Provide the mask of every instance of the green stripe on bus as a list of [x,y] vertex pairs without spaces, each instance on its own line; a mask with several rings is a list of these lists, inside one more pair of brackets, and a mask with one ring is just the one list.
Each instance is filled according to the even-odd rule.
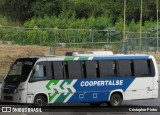
[[58,97],[54,103],[63,103],[65,99],[69,96],[70,93],[68,92],[69,93],[65,92],[67,93],[61,93],[59,97]]
[[70,61],[74,60],[74,57],[68,56],[69,57],[65,57],[64,61]]
[[46,87],[49,92],[48,91],[49,102],[57,103],[61,102],[68,101],[68,99],[69,99],[71,95],[70,94],[74,92],[75,92],[75,90],[73,86],[74,85],[76,80],[51,80],[47,83]]
[[50,94],[52,93],[48,93],[49,99],[49,103],[53,98],[54,100],[54,98],[57,94],[58,93]]
[[[50,85],[52,84],[57,85],[57,83],[60,81],[58,80],[50,80],[46,86],[47,89],[50,90],[52,90],[52,89],[50,89]],[[54,100],[54,98],[58,92],[58,90],[57,89],[53,89],[55,91],[53,91],[54,93],[55,94],[49,93],[48,92],[49,99],[49,103],[53,98]]]
[[50,90],[51,90],[49,86],[52,84],[57,85],[57,83],[60,81],[58,80],[50,80],[46,86],[47,89]]
[[[69,92],[67,91],[69,88],[66,89],[65,85],[67,84],[67,85],[70,84],[73,80],[65,80],[60,84],[60,86],[59,86],[61,89],[66,89],[66,92]],[[70,90],[69,91],[70,91]]]
[[59,88],[60,87],[62,91],[63,89],[63,92],[58,92],[61,93],[59,97],[55,100],[55,103],[59,103],[64,102],[64,101],[69,95],[72,91],[70,88],[66,88],[66,86],[64,85],[70,84],[72,84],[70,83],[74,80],[65,80],[60,84]]

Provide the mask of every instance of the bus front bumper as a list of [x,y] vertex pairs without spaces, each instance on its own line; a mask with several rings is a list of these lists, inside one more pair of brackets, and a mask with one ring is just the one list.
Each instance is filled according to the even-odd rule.
[[23,90],[17,90],[17,89],[13,92],[15,93],[7,93],[1,92],[1,101],[3,102],[7,102],[20,103],[26,103],[26,90],[22,89]]

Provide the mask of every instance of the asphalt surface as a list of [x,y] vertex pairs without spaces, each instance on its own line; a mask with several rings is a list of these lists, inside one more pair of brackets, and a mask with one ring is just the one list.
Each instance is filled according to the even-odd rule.
[[[41,112],[36,113],[30,112],[18,112],[13,113],[7,112],[4,113],[0,112],[0,115],[63,115],[85,115],[106,115],[110,114],[115,115],[119,114],[121,115],[128,114],[133,115],[131,114],[136,114],[153,115],[159,115],[160,113],[160,87],[159,90],[159,98],[157,99],[138,100],[127,101],[123,101],[121,107],[117,108],[111,108],[104,104],[100,105],[102,106],[96,107],[91,106],[88,104],[59,104],[49,105],[48,107],[40,109],[42,110],[42,114]],[[19,104],[14,105],[9,103],[0,103],[0,111],[2,111],[2,107],[12,107],[13,110],[13,107],[18,108],[26,108],[29,106],[25,105],[17,105]],[[160,63],[158,66],[160,71]],[[32,109],[32,107],[30,106],[28,107]],[[139,112],[140,111],[142,112]]]

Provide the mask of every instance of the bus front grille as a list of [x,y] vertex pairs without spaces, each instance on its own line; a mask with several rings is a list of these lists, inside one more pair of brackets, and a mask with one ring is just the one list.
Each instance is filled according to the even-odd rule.
[[7,100],[13,100],[13,97],[11,96],[4,96],[4,99]]
[[3,93],[9,94],[13,94],[14,93],[14,89],[5,89],[4,88]]

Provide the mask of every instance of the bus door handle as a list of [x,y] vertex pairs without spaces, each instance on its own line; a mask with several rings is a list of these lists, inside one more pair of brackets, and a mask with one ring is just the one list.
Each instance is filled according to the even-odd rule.
[[138,90],[133,90],[131,91],[136,92]]

